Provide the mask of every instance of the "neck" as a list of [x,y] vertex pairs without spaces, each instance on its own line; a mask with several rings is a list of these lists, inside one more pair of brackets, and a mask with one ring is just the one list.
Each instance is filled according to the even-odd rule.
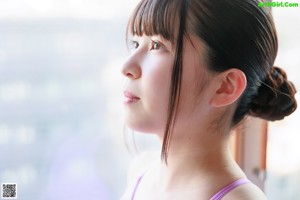
[[236,163],[232,158],[229,148],[229,133],[224,129],[224,133],[216,132],[212,133],[202,132],[193,133],[189,130],[188,134],[173,134],[167,154],[167,163],[163,159],[159,167],[159,177],[158,179],[162,190],[171,191],[183,186],[182,183],[186,184],[188,179],[192,186],[193,185],[199,186],[209,192],[210,191],[208,187],[220,182],[220,187],[227,183],[228,179],[236,179],[243,175]]

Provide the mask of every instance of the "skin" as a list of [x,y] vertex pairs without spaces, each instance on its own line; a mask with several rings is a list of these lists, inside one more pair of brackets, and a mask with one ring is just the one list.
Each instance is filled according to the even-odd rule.
[[[147,156],[137,159],[132,166],[129,175],[130,179],[127,194],[131,194],[138,177],[147,169],[135,195],[135,199],[200,199],[209,199],[224,186],[240,178],[245,177],[245,175],[231,156],[228,146],[232,117],[236,107],[237,101],[246,87],[246,79],[244,73],[237,69],[231,69],[221,73],[213,73],[208,71],[204,61],[205,49],[203,44],[196,36],[190,35],[190,39],[184,38],[183,71],[181,91],[179,108],[168,154],[168,165],[163,161],[158,160],[147,167]],[[167,115],[170,79],[174,56],[174,48],[170,42],[157,35],[153,36],[131,36],[131,53],[127,60],[122,68],[122,73],[128,81],[124,90],[129,91],[139,98],[139,100],[125,104],[125,120],[128,127],[136,131],[156,134],[162,142]],[[229,192],[225,199],[254,200],[266,199],[261,191],[252,184],[247,184]]]

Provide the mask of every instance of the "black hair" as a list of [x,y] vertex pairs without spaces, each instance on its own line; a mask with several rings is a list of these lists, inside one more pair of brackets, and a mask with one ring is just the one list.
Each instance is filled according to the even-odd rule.
[[295,97],[296,90],[293,84],[288,80],[285,72],[280,68],[273,66],[277,54],[278,44],[276,30],[270,10],[266,8],[258,6],[259,0],[148,0],[141,0],[128,23],[127,33],[142,35],[160,35],[173,43],[176,48],[170,87],[169,108],[162,150],[162,158],[167,159],[167,154],[170,143],[170,137],[176,118],[180,93],[182,70],[182,62],[183,38],[191,34],[195,35],[206,45],[206,64],[209,70],[215,72],[222,72],[232,68],[237,68],[244,72],[247,79],[247,85],[245,90],[240,98],[236,109],[232,119],[232,126],[238,124],[247,114],[269,120],[277,120],[281,119],[295,111],[297,104]]

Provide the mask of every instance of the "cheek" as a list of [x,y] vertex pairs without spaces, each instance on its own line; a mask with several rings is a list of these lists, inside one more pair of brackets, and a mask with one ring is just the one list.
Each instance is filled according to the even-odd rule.
[[169,95],[169,90],[171,77],[172,69],[172,60],[170,59],[157,59],[153,61],[152,60],[148,62],[146,66],[143,69],[143,84],[146,95],[151,95],[151,100],[152,98],[160,100],[166,99]]
[[189,48],[185,52],[183,62],[182,84],[181,87],[180,108],[180,114],[184,116],[189,116],[196,112],[197,108],[202,102],[205,97],[203,91],[205,86],[206,78],[207,74],[204,69],[204,64],[200,56]]
[[190,99],[195,96],[196,92],[198,91],[197,84],[199,78],[199,69],[196,68],[199,67],[200,67],[196,61],[195,57],[187,56],[185,56],[183,61],[183,69],[181,87],[181,97],[182,101],[186,101],[189,99]]
[[142,82],[143,94],[146,98],[143,105],[146,111],[151,117],[152,120],[156,121],[156,124],[160,124],[164,128],[167,115],[169,96],[169,92],[171,73],[172,64],[172,60],[161,60],[157,59],[156,61],[148,62],[147,64],[143,69]]

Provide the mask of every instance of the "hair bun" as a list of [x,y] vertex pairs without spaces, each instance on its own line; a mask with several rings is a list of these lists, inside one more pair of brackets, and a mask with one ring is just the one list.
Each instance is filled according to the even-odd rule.
[[287,76],[284,70],[278,67],[272,67],[267,76],[266,79],[259,88],[257,95],[255,95],[251,103],[249,113],[250,115],[272,121],[276,120],[280,120],[289,115],[295,111],[297,107],[297,103],[295,97],[296,90],[292,82],[287,80]]

